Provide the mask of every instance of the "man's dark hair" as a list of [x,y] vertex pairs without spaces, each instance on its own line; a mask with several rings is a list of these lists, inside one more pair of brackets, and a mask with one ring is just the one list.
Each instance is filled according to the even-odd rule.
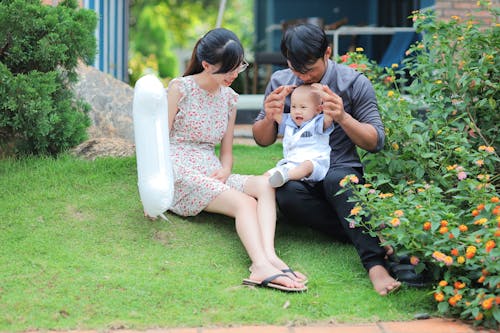
[[285,58],[289,60],[291,66],[296,72],[304,73],[308,71],[308,65],[315,63],[318,59],[323,57],[329,44],[326,34],[319,26],[312,24],[299,24],[301,25],[290,26],[284,33],[281,42],[281,52]]

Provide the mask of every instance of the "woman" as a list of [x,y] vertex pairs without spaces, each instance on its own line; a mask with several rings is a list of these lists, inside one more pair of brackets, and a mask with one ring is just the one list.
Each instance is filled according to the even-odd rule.
[[[210,31],[196,43],[191,58],[184,76],[171,81],[167,90],[171,155],[175,177],[173,206],[169,209],[180,216],[193,216],[203,211],[226,215],[235,218],[237,232],[251,260],[250,278],[243,280],[244,284],[290,291],[306,291],[304,274],[293,272],[275,253],[274,240],[276,217],[275,192],[269,185],[266,177],[231,174],[233,161],[232,147],[238,95],[230,88],[231,84],[248,65],[244,60],[243,47],[235,34],[223,28],[218,28]],[[215,155],[215,146],[220,143],[220,158]]]

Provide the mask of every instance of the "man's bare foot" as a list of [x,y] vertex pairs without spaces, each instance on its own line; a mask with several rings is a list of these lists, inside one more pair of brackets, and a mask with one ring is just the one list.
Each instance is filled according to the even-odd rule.
[[382,296],[384,296],[396,290],[401,286],[401,282],[398,281],[391,277],[386,269],[381,265],[377,265],[370,268],[369,273],[369,277],[373,285],[375,290]]

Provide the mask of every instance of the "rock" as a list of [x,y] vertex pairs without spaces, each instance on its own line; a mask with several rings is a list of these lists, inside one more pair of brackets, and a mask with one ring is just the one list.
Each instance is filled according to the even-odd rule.
[[77,69],[79,80],[74,86],[74,91],[77,97],[82,99],[92,106],[89,115],[92,121],[92,125],[88,130],[89,139],[106,138],[119,138],[134,144],[132,108],[133,102],[133,88],[129,85],[93,67],[80,63]]
[[126,157],[135,155],[135,146],[126,140],[119,138],[94,138],[96,139],[91,139],[84,142],[79,145],[71,150],[71,153],[75,156],[90,160],[94,160],[98,157]]

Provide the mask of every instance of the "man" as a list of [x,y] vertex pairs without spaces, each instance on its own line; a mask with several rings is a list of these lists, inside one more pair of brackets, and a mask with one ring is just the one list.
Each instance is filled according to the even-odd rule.
[[337,195],[340,180],[350,173],[363,180],[363,167],[357,152],[356,146],[371,152],[377,152],[383,148],[385,136],[377,105],[375,94],[371,82],[363,75],[346,66],[330,61],[331,49],[324,31],[316,25],[304,24],[291,27],[284,33],[281,43],[281,51],[287,60],[288,68],[274,73],[266,89],[264,107],[257,117],[252,129],[255,141],[263,147],[274,143],[277,137],[279,114],[290,111],[290,100],[289,95],[296,85],[319,83],[316,88],[322,97],[322,112],[334,119],[335,128],[330,137],[331,154],[330,159],[330,168],[323,182],[311,183],[299,181],[291,181],[277,189],[276,196],[280,211],[289,222],[303,224],[328,233],[340,240],[352,241],[376,291],[381,295],[386,295],[400,287],[400,282],[391,277],[384,265],[386,253],[378,238],[372,237],[362,227],[352,227],[346,219],[355,204],[348,201],[349,192]]

